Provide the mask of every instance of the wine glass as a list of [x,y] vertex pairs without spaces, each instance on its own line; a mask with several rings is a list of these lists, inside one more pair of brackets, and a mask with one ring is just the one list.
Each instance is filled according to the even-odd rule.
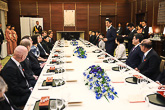
[[56,100],[51,100],[50,103],[50,110],[56,110],[57,107]]

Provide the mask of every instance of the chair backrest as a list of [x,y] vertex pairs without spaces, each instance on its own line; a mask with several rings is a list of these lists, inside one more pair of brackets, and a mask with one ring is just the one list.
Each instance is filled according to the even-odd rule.
[[163,70],[165,70],[165,57],[162,57],[161,55],[161,60],[160,67],[160,71],[162,74]]

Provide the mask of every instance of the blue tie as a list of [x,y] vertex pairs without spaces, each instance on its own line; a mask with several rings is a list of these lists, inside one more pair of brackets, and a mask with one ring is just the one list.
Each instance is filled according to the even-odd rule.
[[143,57],[142,62],[144,62],[145,56],[144,54]]

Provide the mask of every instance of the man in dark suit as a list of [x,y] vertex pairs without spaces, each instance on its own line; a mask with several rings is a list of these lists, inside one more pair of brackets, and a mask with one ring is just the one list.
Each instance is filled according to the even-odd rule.
[[42,35],[42,28],[39,24],[39,21],[36,21],[36,26],[34,26],[33,31],[35,34],[39,34]]
[[116,34],[116,30],[112,25],[112,21],[110,19],[106,19],[105,23],[106,21],[106,27],[108,28],[106,36],[106,38],[104,38],[106,52],[111,55],[114,56],[115,44]]
[[2,29],[2,24],[0,22],[0,54],[1,52],[1,46],[3,42],[4,38],[4,35]]
[[122,23],[118,23],[117,32],[116,30],[117,34],[118,35],[122,35],[123,32]]
[[127,21],[125,31],[125,35],[129,35],[130,31],[128,27],[129,23]]
[[99,38],[100,32],[98,31],[96,31],[96,38],[94,42],[95,43],[93,44],[98,46]]
[[155,81],[158,76],[160,72],[160,61],[161,61],[159,56],[153,48],[152,50],[152,41],[151,41],[148,39],[144,39],[141,43],[141,51],[144,53],[143,58],[141,64],[138,66],[139,67],[134,69],[138,71],[141,73],[151,79]]
[[43,49],[41,42],[42,44],[42,38],[43,37],[39,36],[37,47],[38,47],[40,52],[40,56],[43,58],[46,58],[47,59],[49,54],[47,53],[46,52],[44,48]]
[[144,20],[143,22],[142,20],[143,32],[144,39],[147,39],[148,37],[148,33],[149,29],[147,25],[147,21]]
[[133,68],[137,68],[141,62],[143,55],[143,53],[140,48],[140,42],[142,41],[143,37],[143,35],[141,34],[136,34],[138,33],[134,34],[134,36],[132,42],[134,46],[130,52],[128,57],[126,61],[126,64],[131,67]]
[[17,46],[14,51],[14,54],[4,67],[1,74],[6,83],[7,83],[8,87],[8,92],[7,90],[6,94],[13,102],[16,106],[24,106],[26,103],[33,89],[33,88],[29,82],[29,80],[27,76],[24,71],[24,70],[21,65],[20,62],[24,61],[27,56],[28,52],[27,48],[23,46]]
[[[21,63],[21,64],[24,69],[26,73],[25,74],[27,73],[27,75],[29,78],[30,80],[31,78],[30,82],[33,87],[34,87],[38,78],[38,76],[36,76],[32,70],[31,63],[28,57],[26,57],[26,59],[22,62]],[[29,51],[30,51],[32,44],[29,39],[23,39],[22,41],[21,39],[20,45],[25,46],[28,50]]]
[[95,45],[94,42],[95,44],[96,36],[96,32],[94,31],[92,31],[92,35],[90,37],[89,42],[90,42]]
[[48,54],[50,54],[50,50],[48,46],[49,38],[49,36],[44,36],[42,43],[42,45],[45,50]]
[[135,28],[133,23],[129,23],[128,27],[130,31],[130,32],[127,38],[128,40],[128,52],[129,54],[133,46],[132,42],[134,35],[136,32]]
[[0,86],[1,84],[0,89],[0,110],[20,110],[22,109],[18,109],[13,103],[5,94],[5,93],[7,90],[7,85],[3,79],[4,78],[0,77]]

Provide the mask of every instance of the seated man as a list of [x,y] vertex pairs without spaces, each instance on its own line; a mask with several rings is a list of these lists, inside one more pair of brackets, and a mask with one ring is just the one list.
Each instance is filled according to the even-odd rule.
[[44,36],[42,43],[42,45],[45,50],[48,54],[50,54],[50,50],[48,46],[49,38],[49,36]]
[[24,72],[24,70],[21,65],[20,63],[23,61],[24,61],[28,54],[28,51],[26,47],[22,46],[17,46],[14,51],[14,55],[11,58],[6,64],[2,70],[2,72],[1,74],[6,83],[7,83],[8,87],[8,92],[6,92],[6,94],[13,102],[16,106],[24,106],[26,103],[31,93],[33,88],[32,87],[30,83],[28,78]]
[[140,48],[140,42],[142,41],[143,37],[143,35],[141,34],[135,34],[133,38],[132,43],[134,46],[130,52],[128,57],[126,61],[126,64],[131,67],[133,68],[137,68],[141,62],[143,55],[143,53]]
[[[31,64],[29,63],[31,63],[28,57],[28,55],[25,60],[22,62],[21,63],[22,66],[25,70],[25,75],[26,73],[29,78],[30,80],[31,78],[30,82],[33,87],[34,87],[38,78],[38,76],[36,76],[32,70]],[[29,51],[30,51],[32,44],[29,39],[23,39],[22,41],[21,39],[20,45],[25,46],[28,50]]]
[[[30,51],[29,50],[27,58],[29,59],[31,68],[35,75],[39,76],[41,72],[43,67],[44,67],[44,62],[43,64],[39,64],[37,57]],[[25,36],[21,39],[23,40],[24,39],[29,39],[31,44],[32,44],[33,41],[32,40],[30,36]]]
[[0,106],[1,110],[20,110],[22,109],[18,109],[12,102],[5,94],[5,93],[7,90],[7,85],[3,79],[2,78],[1,76],[0,78]]
[[46,58],[47,59],[49,54],[47,53],[46,52],[42,45],[41,46],[42,41],[42,37],[40,36],[39,35],[38,42],[37,46],[40,52],[40,56],[43,58]]
[[152,41],[149,40],[149,39],[145,39],[141,42],[140,46],[141,44],[141,51],[144,52],[143,58],[141,64],[138,66],[139,67],[134,69],[138,71],[147,77],[155,81],[158,76],[160,72],[160,60],[161,62],[159,55],[154,51],[156,50],[152,49]]

